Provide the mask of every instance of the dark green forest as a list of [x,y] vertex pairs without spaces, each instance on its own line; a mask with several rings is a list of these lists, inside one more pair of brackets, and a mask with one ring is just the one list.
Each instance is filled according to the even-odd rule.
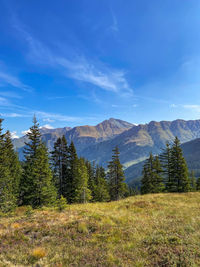
[[66,204],[92,202],[98,202],[118,200],[134,193],[126,184],[123,169],[119,159],[119,151],[116,146],[113,150],[113,155],[108,165],[107,171],[102,167],[95,164],[95,162],[90,162],[86,159],[78,156],[73,141],[68,146],[65,136],[58,138],[54,145],[54,149],[49,153],[46,146],[41,140],[41,135],[38,122],[34,116],[32,128],[27,132],[28,141],[25,145],[24,152],[24,161],[20,163],[17,152],[14,149],[9,131],[4,133],[2,126],[3,119],[0,119],[0,207],[0,211],[7,212],[18,206],[25,205],[29,205],[34,208],[56,205],[61,206]]
[[174,193],[172,192],[177,192],[182,193],[180,192],[199,191],[200,189],[200,178],[196,179],[195,177],[194,170],[189,173],[186,161],[185,161],[179,139],[176,137],[172,145],[167,143],[165,148],[162,153],[158,156],[153,156],[151,152],[149,158],[144,162],[141,184],[141,194],[153,193],[168,192]]

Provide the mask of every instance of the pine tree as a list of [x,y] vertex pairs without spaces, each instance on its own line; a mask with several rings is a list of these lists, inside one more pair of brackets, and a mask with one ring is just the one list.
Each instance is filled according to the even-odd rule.
[[199,191],[200,191],[200,178],[198,178],[196,184],[196,190]]
[[39,125],[35,117],[34,117],[33,121],[33,125],[30,130],[27,134],[29,141],[26,145],[25,150],[25,159],[23,177],[20,184],[21,192],[22,203],[26,205],[30,205],[33,207],[38,207],[51,204],[55,201],[56,196],[56,192],[55,188],[53,184],[53,178],[52,173],[50,167],[47,149],[45,145],[41,141],[41,135],[39,129]]
[[167,148],[163,149],[163,153],[161,153],[160,158],[161,165],[163,170],[164,177],[164,181],[163,181],[165,185],[166,191],[168,192],[171,186],[172,180],[172,170],[171,153],[171,148],[169,144],[170,143],[166,143],[166,147]]
[[6,212],[11,210],[16,206],[17,202],[17,195],[16,197],[14,186],[15,178],[12,174],[12,170],[10,167],[10,162],[7,153],[9,153],[10,155],[11,149],[6,147],[6,141],[9,135],[9,133],[5,134],[4,135],[2,125],[3,119],[0,118],[0,210],[4,212]]
[[180,142],[178,138],[176,137],[172,146],[171,153],[171,161],[172,165],[171,166],[171,170],[172,178],[171,183],[169,187],[169,191],[172,192],[186,192],[190,191],[190,183],[188,175],[188,170],[186,162],[183,156],[182,150],[180,146]]
[[109,162],[108,167],[108,174],[109,188],[111,200],[117,200],[124,197],[125,192],[126,194],[127,188],[127,187],[125,183],[124,182],[125,178],[122,165],[121,165],[119,157],[119,152],[118,147],[115,147],[115,149],[113,149],[112,161]]
[[83,158],[80,158],[78,161],[78,170],[76,176],[74,176],[74,182],[73,180],[75,190],[74,191],[74,195],[73,202],[84,203],[88,202],[91,198],[91,192],[88,187],[88,175],[87,168],[86,166]]
[[152,153],[150,153],[149,157],[145,162],[143,168],[141,184],[141,193],[144,194],[152,193],[154,188],[153,181],[153,174],[152,176],[153,168],[153,163],[154,159]]
[[54,149],[51,153],[52,155],[52,159],[51,157],[53,171],[54,177],[54,182],[58,190],[58,194],[59,198],[62,196],[66,198],[67,196],[67,184],[68,174],[69,160],[69,156],[68,154],[69,152],[66,139],[64,135],[61,139],[60,136],[55,143],[54,145]]
[[90,189],[92,198],[91,199],[92,201],[96,201],[95,198],[95,166],[94,162],[91,163],[90,161],[86,160],[85,159],[85,164],[87,168],[88,176],[88,188]]
[[9,169],[12,181],[12,192],[14,195],[17,201],[18,201],[19,197],[19,186],[22,174],[22,168],[20,163],[19,160],[17,152],[15,152],[13,144],[11,138],[10,132],[8,130],[5,135],[5,143],[6,159],[5,163]]
[[152,193],[160,193],[164,191],[164,187],[163,178],[162,176],[163,170],[158,156],[157,155],[154,159],[153,164],[153,182],[154,188]]
[[141,182],[142,183],[141,188],[141,193],[143,194],[154,193],[158,193],[163,192],[164,188],[163,180],[162,175],[161,175],[163,171],[159,160],[159,157],[157,156],[154,158],[152,154],[151,152],[149,157],[146,161],[143,168],[143,176]]
[[79,160],[77,154],[76,149],[73,142],[72,141],[69,147],[69,170],[66,183],[66,195],[68,203],[72,203],[76,197],[76,191],[75,193],[76,188],[76,184],[77,178],[79,175]]
[[94,201],[99,202],[104,202],[110,200],[108,184],[106,178],[106,176],[105,171],[103,167],[96,166],[95,176],[94,193]]

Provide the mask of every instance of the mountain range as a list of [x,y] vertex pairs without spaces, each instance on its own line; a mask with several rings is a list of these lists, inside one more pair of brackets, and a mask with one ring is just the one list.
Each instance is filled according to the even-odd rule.
[[[200,138],[200,120],[191,120],[187,121],[183,120],[167,121],[163,121],[159,122],[153,121],[149,123],[136,125],[119,119],[110,118],[94,126],[85,125],[72,128],[68,127],[52,129],[41,128],[42,140],[46,143],[49,150],[52,150],[54,143],[58,138],[64,134],[69,144],[72,140],[76,147],[79,156],[83,156],[88,159],[106,167],[107,163],[111,158],[113,148],[117,145],[120,151],[120,158],[123,165],[124,165],[127,182],[131,183],[133,180],[141,175],[141,167],[144,160],[150,153],[159,154],[164,146],[166,142],[172,142],[176,135],[180,139],[181,143],[190,142],[182,146],[184,149],[191,152],[191,146],[196,150],[196,145],[189,141]],[[13,140],[14,145],[19,153],[21,159],[23,159],[23,154],[24,142],[27,142],[27,137],[25,136]],[[200,145],[200,139],[195,141]],[[190,156],[187,160],[193,161]]]

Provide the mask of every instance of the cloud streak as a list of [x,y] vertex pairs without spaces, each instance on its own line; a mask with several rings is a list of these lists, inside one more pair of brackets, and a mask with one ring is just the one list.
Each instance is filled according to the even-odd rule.
[[200,113],[200,105],[192,105],[188,104],[186,105],[182,105],[183,108],[196,112]]
[[118,22],[116,17],[112,9],[111,8],[111,12],[113,23],[110,28],[112,31],[117,32],[119,31],[118,26]]
[[[97,61],[92,61],[83,57],[74,52],[73,59],[69,59],[69,57],[61,55],[51,50],[41,42],[35,38],[27,31],[26,32],[17,20],[14,25],[15,29],[16,28],[28,45],[29,50],[28,57],[33,63],[44,65],[48,65],[48,67],[54,68],[58,70],[65,76],[69,78],[93,85],[106,91],[109,91],[124,96],[128,96],[132,95],[133,91],[129,85],[123,70],[119,70],[113,69],[102,63]],[[114,28],[116,29],[116,24],[117,22],[114,16]]]
[[17,88],[21,89],[28,92],[32,91],[31,87],[28,86],[23,83],[16,77],[8,73],[4,72],[0,70],[0,85],[2,86],[6,85],[10,85]]

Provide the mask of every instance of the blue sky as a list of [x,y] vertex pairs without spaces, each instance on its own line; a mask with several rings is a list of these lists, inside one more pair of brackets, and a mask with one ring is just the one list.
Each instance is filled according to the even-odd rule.
[[134,123],[145,123],[153,120],[200,119],[200,0],[125,0],[57,0],[28,0],[0,0],[0,113],[5,120],[4,127],[8,128],[19,136],[31,126],[33,114],[36,114],[41,126],[59,127],[89,124],[94,125],[103,120],[112,117],[121,119]]

